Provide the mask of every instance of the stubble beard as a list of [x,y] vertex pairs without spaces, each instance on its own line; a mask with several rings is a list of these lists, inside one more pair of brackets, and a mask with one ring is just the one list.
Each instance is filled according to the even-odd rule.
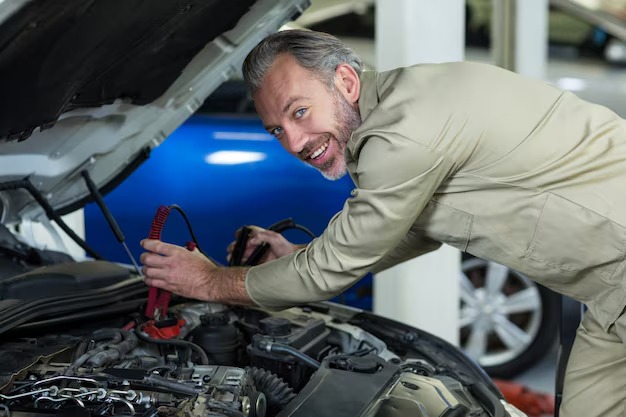
[[334,155],[320,167],[318,169],[325,178],[333,181],[338,180],[345,176],[347,172],[347,168],[344,154],[347,145],[352,134],[362,123],[358,107],[351,105],[338,91],[334,91],[333,95],[336,106],[334,128],[337,133],[330,138],[335,141],[339,150],[339,155]]

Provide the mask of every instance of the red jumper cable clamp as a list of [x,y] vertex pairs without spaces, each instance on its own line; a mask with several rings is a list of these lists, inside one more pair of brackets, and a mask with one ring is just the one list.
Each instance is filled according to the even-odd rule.
[[158,323],[153,320],[149,320],[144,326],[143,324],[142,330],[150,337],[154,339],[160,339],[162,340],[175,338],[180,335],[181,331],[185,324],[185,320],[181,319],[178,320],[174,319],[167,319],[158,322]]
[[[158,320],[166,317],[171,294],[170,292],[151,286],[149,289],[148,299],[145,316],[152,319]],[[153,220],[148,238],[160,240],[161,238],[161,233],[165,222],[171,210],[169,207],[163,205],[158,208]]]
[[[145,316],[151,319],[158,320],[166,319],[167,311],[171,295],[169,291],[164,290],[154,287],[149,287],[149,293]],[[160,240],[163,227],[168,216],[171,211],[170,207],[162,205],[158,208],[153,220],[148,238]],[[190,240],[186,245],[186,248],[190,251],[196,250],[196,244]]]

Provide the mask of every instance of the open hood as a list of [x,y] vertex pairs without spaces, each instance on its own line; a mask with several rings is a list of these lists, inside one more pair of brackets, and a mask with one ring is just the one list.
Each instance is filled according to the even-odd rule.
[[52,208],[63,214],[80,207],[90,198],[83,172],[105,193],[115,186],[149,156],[150,152],[184,122],[221,83],[239,71],[246,54],[265,36],[277,30],[283,24],[298,17],[309,4],[309,0],[15,0],[0,3],[0,194],[0,221],[5,224],[25,219],[36,220],[46,213],[40,203],[46,199]]

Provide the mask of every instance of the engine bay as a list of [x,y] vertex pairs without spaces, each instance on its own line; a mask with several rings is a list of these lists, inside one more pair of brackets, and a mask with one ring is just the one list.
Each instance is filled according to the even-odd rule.
[[233,417],[294,416],[507,416],[506,404],[488,378],[458,350],[433,336],[366,312],[328,303],[318,304],[277,312],[176,299],[164,321],[146,320],[137,310],[115,315],[83,315],[89,320],[76,321],[76,314],[25,322],[4,332],[0,346],[0,416],[224,416]]

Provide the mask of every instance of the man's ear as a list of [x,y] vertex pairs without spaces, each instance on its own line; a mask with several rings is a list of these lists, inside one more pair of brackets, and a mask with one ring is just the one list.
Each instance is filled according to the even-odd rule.
[[340,63],[336,70],[335,84],[337,88],[344,96],[349,103],[353,104],[358,101],[360,94],[360,80],[356,71],[349,65],[345,63]]

